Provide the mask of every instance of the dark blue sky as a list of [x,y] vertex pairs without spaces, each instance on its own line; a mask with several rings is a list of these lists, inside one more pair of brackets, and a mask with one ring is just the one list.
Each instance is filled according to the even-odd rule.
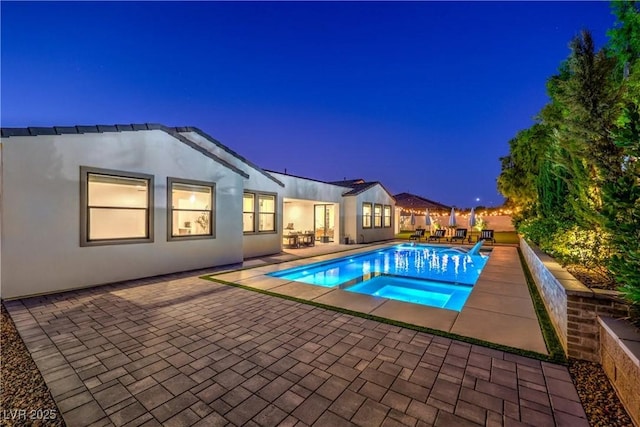
[[532,118],[546,102],[545,81],[569,54],[568,43],[582,28],[590,29],[600,47],[614,22],[607,2],[412,2],[402,3],[334,2],[224,3],[122,2],[13,3],[1,1],[1,124],[8,127],[157,122],[172,126],[195,125],[264,168],[322,180],[361,178],[381,181],[393,194],[406,191],[456,206],[493,205],[503,203],[494,184],[500,170],[499,157],[508,153],[508,140],[532,123]]

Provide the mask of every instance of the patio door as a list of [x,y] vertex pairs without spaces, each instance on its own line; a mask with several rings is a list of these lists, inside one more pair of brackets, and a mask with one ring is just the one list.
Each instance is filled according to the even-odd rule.
[[315,239],[324,243],[334,242],[335,223],[334,225],[334,205],[330,204],[320,204],[318,205],[314,205],[314,222],[315,226],[314,230],[315,234]]

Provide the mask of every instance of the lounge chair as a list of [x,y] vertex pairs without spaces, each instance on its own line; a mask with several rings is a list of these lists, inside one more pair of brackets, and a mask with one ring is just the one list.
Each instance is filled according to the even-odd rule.
[[494,237],[494,230],[490,229],[486,229],[481,231],[479,236],[477,237],[477,241],[485,240],[490,242],[491,240],[492,244],[497,242],[496,241]]
[[456,230],[455,235],[450,238],[449,241],[452,242],[459,240],[463,243],[467,238],[467,229],[465,228],[459,228],[457,229]]
[[437,240],[439,243],[442,238],[445,238],[445,234],[446,230],[444,229],[437,229],[434,234],[430,235],[427,239],[427,241],[433,241]]
[[416,229],[414,233],[415,234],[410,235],[409,238],[411,240],[416,240],[420,241],[420,239],[424,236],[425,232],[425,229]]

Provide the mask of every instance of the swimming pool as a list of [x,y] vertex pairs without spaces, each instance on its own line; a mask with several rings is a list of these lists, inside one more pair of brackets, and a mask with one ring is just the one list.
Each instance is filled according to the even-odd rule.
[[387,248],[290,269],[268,274],[272,276],[314,285],[329,287],[338,287],[348,291],[361,293],[460,311],[488,259],[487,255],[479,254],[476,247],[468,251],[458,248],[417,244],[401,244]]

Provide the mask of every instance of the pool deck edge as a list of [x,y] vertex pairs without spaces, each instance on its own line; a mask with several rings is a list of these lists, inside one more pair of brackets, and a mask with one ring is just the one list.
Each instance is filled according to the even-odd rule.
[[301,299],[427,328],[438,330],[546,355],[549,355],[536,315],[516,248],[504,246],[495,246],[489,259],[471,293],[467,302],[460,312],[432,307],[424,306],[362,294],[348,293],[344,290],[313,285],[272,277],[268,273],[285,269],[388,247],[389,243],[359,248],[352,251],[321,255],[305,259],[264,266],[251,273],[231,272],[216,276],[216,278],[241,285],[269,291],[273,293]]

